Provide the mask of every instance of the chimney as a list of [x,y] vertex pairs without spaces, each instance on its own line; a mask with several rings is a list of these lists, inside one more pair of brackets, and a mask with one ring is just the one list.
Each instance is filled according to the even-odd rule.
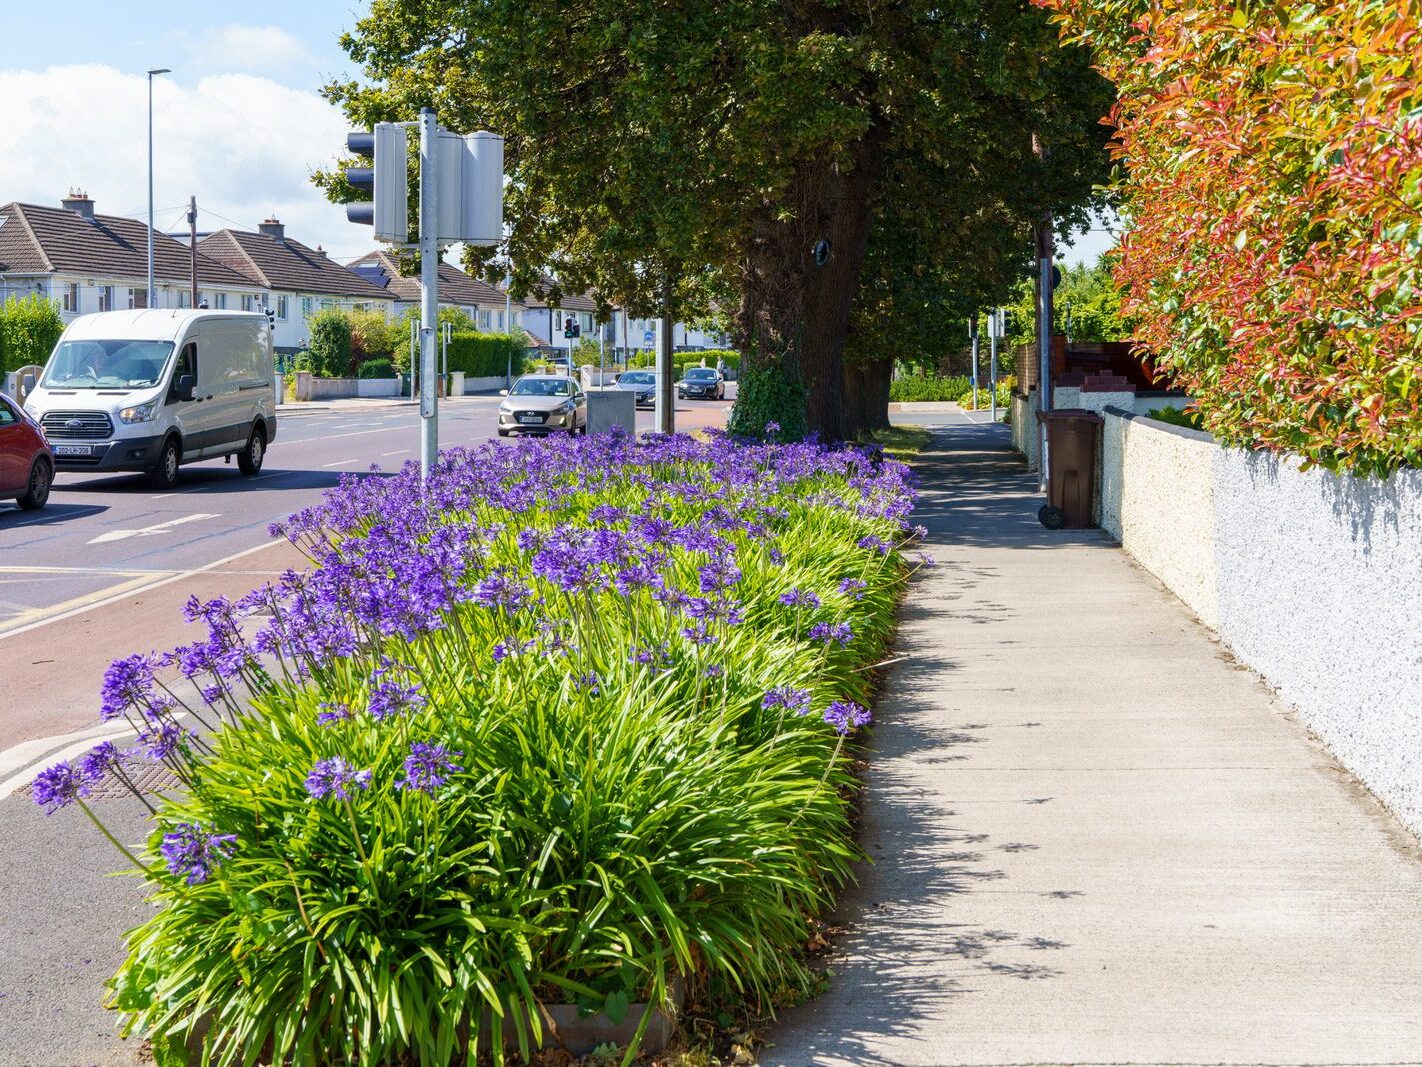
[[94,203],[84,191],[71,189],[69,195],[61,200],[61,207],[74,212],[84,218],[94,220]]
[[284,225],[279,222],[275,217],[269,217],[259,224],[258,231],[260,233],[278,240],[284,240]]

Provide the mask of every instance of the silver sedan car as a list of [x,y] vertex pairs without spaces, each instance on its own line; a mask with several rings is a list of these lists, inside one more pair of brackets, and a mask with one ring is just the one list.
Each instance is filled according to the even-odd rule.
[[635,403],[639,406],[653,406],[657,375],[652,370],[634,369],[622,373],[617,380],[616,387],[622,391],[634,392],[636,396]]
[[499,406],[498,434],[505,437],[513,433],[547,434],[554,431],[571,433],[586,432],[587,424],[586,396],[577,382],[570,377],[549,375],[526,375],[517,380],[510,390],[501,391],[505,398]]

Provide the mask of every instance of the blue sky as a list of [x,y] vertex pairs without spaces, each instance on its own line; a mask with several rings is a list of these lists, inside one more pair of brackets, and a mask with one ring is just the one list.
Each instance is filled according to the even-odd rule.
[[[188,196],[198,196],[200,230],[230,226],[250,229],[270,214],[287,224],[288,234],[346,262],[373,248],[368,229],[352,225],[310,185],[310,171],[333,161],[343,145],[346,126],[340,113],[319,97],[319,89],[329,78],[355,75],[337,41],[368,7],[364,0],[288,0],[284,3],[147,0],[125,5],[108,0],[68,0],[62,4],[0,1],[0,200],[53,204],[71,188],[85,189],[103,214],[146,216],[146,69],[167,66],[173,72],[155,80],[155,225],[164,230],[179,226]],[[1093,261],[1114,242],[1108,232],[1090,232],[1061,254],[1070,262]]]

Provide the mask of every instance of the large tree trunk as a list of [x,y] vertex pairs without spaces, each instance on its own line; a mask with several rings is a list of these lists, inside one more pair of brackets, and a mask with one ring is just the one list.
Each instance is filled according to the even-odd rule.
[[[854,166],[846,171],[821,160],[800,164],[787,196],[793,215],[788,221],[780,217],[780,205],[766,204],[747,250],[737,326],[740,341],[755,366],[779,365],[787,376],[805,383],[805,428],[827,442],[843,440],[848,433],[844,409],[845,369],[843,356],[852,305],[867,250],[871,227],[870,198],[881,168],[882,132],[876,125],[856,146]],[[815,246],[822,240],[829,241],[829,257],[822,267],[814,263]]]
[[844,408],[846,438],[856,438],[870,431],[887,428],[889,424],[888,412],[889,390],[892,374],[893,360],[882,360],[847,362],[845,366]]

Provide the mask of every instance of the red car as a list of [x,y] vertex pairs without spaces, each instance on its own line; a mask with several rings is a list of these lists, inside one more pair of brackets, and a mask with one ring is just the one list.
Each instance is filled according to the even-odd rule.
[[21,509],[31,510],[43,508],[49,498],[55,466],[50,448],[38,425],[10,398],[0,393],[0,500],[14,498]]

